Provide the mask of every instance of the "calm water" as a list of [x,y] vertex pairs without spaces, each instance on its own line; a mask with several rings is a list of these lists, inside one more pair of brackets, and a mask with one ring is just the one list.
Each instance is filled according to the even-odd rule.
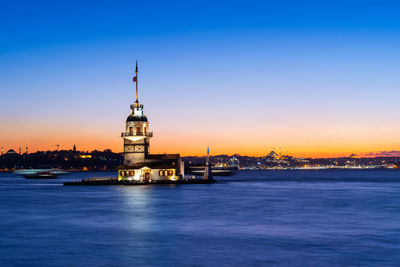
[[0,265],[51,266],[262,266],[345,266],[361,265],[365,266],[400,265],[400,170],[336,170],[314,171],[276,171],[240,172],[236,177],[220,178],[220,183],[209,185],[154,186],[131,187],[123,186],[63,187],[60,182],[96,176],[107,176],[111,173],[73,173],[56,180],[29,180],[9,174],[0,174]]

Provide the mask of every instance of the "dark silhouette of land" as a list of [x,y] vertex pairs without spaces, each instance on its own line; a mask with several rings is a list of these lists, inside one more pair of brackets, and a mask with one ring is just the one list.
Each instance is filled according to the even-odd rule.
[[[71,171],[113,171],[123,163],[123,153],[115,153],[108,149],[103,151],[94,150],[90,152],[86,151],[77,151],[75,148],[70,150],[50,151],[40,151],[32,153],[19,154],[12,150],[0,156],[0,171],[11,171],[16,169],[41,168],[59,168]],[[286,155],[279,155],[273,151],[265,156],[257,157],[236,155],[222,155],[210,156],[211,165],[220,167],[229,166],[229,162],[234,156],[238,161],[238,166],[243,169],[269,169],[273,168],[280,169],[290,168],[347,167],[364,167],[389,168],[397,168],[400,164],[400,157],[388,157],[358,158],[355,154],[348,157],[330,158],[320,158],[316,159],[308,158],[297,158]],[[187,167],[194,166],[204,166],[206,157],[187,156],[182,158]]]
[[0,168],[4,171],[16,169],[39,168],[59,168],[74,171],[74,170],[79,171],[85,170],[92,171],[102,171],[115,170],[118,166],[122,164],[123,157],[123,153],[114,153],[110,150],[99,151],[95,150],[90,152],[71,150],[61,150],[59,151],[40,151],[33,153],[26,154],[28,153],[21,154],[11,151],[9,151],[0,157]]

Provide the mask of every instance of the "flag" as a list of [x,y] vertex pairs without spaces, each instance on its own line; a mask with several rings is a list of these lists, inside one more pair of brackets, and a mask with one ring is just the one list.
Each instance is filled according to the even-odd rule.
[[137,82],[137,76],[134,76],[133,78],[133,82]]

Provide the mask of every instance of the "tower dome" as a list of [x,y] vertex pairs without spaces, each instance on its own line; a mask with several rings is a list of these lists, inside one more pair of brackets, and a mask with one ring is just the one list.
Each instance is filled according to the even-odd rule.
[[146,116],[144,115],[138,115],[133,113],[129,115],[126,121],[129,122],[134,122],[138,121],[143,122],[148,122],[148,120]]
[[16,154],[18,153],[14,150],[13,149],[9,149],[9,150],[5,153],[10,155],[11,154]]

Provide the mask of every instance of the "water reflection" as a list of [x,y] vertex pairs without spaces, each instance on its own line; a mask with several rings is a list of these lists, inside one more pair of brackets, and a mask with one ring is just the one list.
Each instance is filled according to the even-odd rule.
[[[298,266],[345,265],[396,265],[400,260],[398,221],[400,221],[400,172],[354,171],[305,172],[297,171],[281,172],[240,172],[236,178],[230,177],[223,182],[210,185],[158,186],[138,186],[72,187],[54,186],[55,181],[29,181],[5,175],[0,179],[0,256],[0,265],[73,266],[166,266],[265,265]],[[90,174],[72,174],[62,179],[78,179]]]
[[134,232],[140,231],[141,232],[150,231],[156,220],[155,215],[154,209],[154,205],[151,200],[152,189],[148,186],[143,186],[129,187],[125,186],[121,188],[122,197],[126,207],[124,211],[125,216],[123,219],[131,231]]

